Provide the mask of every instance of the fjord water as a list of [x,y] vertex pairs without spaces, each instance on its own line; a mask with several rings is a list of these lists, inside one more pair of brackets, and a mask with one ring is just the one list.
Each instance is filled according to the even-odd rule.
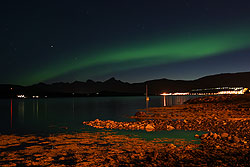
[[[99,119],[103,120],[126,121],[134,121],[128,117],[137,113],[137,109],[141,109],[145,108],[145,97],[139,96],[132,97],[92,97],[70,98],[52,98],[30,99],[0,99],[0,134],[9,134],[13,133],[18,134],[32,134],[47,133],[68,132],[95,131],[100,131],[93,128],[83,126],[81,122]],[[195,96],[166,96],[167,105],[173,105],[180,104],[189,99]],[[158,96],[150,97],[149,107],[159,107],[163,105],[163,97]],[[118,131],[121,133],[130,133],[127,131]],[[154,135],[159,135],[157,131],[151,134]],[[139,133],[144,134],[144,131]],[[172,132],[168,134],[174,133]]]

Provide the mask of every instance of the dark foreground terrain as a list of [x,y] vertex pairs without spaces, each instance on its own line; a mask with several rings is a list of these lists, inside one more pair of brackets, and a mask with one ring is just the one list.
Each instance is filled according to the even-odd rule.
[[[184,105],[170,107],[150,108],[148,112],[142,110],[137,112],[135,116],[131,116],[138,121],[132,122],[121,122],[96,120],[82,123],[86,125],[104,129],[104,132],[90,133],[64,134],[60,134],[48,136],[39,136],[29,135],[25,136],[7,135],[1,135],[0,144],[0,166],[14,166],[18,165],[29,166],[126,166],[248,166],[250,163],[250,126],[250,95],[242,96],[213,96],[194,99],[189,101]],[[196,135],[197,140],[200,140],[200,144],[178,140],[171,141],[167,138],[159,140],[148,141],[137,138],[132,138],[128,136],[117,135],[113,132],[109,132],[109,129],[126,129],[151,131],[158,130],[170,130],[177,129],[187,130],[206,131],[207,133],[200,136]]]

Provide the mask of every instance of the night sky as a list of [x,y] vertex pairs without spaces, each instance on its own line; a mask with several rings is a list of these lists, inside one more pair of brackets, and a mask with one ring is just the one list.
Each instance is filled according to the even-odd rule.
[[0,79],[0,83],[29,85],[41,82],[49,83],[56,82],[71,82],[76,80],[83,81],[89,79],[102,81],[114,77],[123,81],[136,82],[162,78],[188,80],[192,80],[207,75],[222,73],[241,72],[250,71],[250,0],[244,0],[116,0],[8,0],[1,0],[0,5]]

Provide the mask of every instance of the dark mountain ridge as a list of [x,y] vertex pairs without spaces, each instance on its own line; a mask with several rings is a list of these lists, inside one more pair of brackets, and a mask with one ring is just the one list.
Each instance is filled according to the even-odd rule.
[[59,82],[50,84],[42,83],[35,84],[30,86],[24,86],[5,84],[0,84],[0,97],[4,98],[7,97],[15,97],[19,94],[23,94],[29,97],[34,95],[51,97],[70,96],[100,96],[133,95],[144,95],[145,91],[145,86],[147,83],[149,92],[152,95],[158,95],[163,92],[187,92],[193,89],[204,88],[222,87],[233,86],[237,86],[250,87],[250,72],[241,72],[239,73],[229,73],[219,74],[207,76],[194,80],[186,81],[188,80],[172,80],[163,78],[163,79],[150,80],[145,82],[137,83],[133,83],[123,82],[114,78],[111,78],[103,82],[97,81],[88,80],[85,82],[77,81],[70,83]]

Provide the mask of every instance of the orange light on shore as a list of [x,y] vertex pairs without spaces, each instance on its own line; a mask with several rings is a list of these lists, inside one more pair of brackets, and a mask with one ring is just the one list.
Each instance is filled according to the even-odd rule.
[[164,108],[166,105],[166,96],[168,95],[170,94],[168,94],[164,92],[165,93],[159,94],[162,95],[164,97],[163,104]]
[[169,93],[165,93],[165,92],[159,95],[167,96],[165,95],[172,95]]

